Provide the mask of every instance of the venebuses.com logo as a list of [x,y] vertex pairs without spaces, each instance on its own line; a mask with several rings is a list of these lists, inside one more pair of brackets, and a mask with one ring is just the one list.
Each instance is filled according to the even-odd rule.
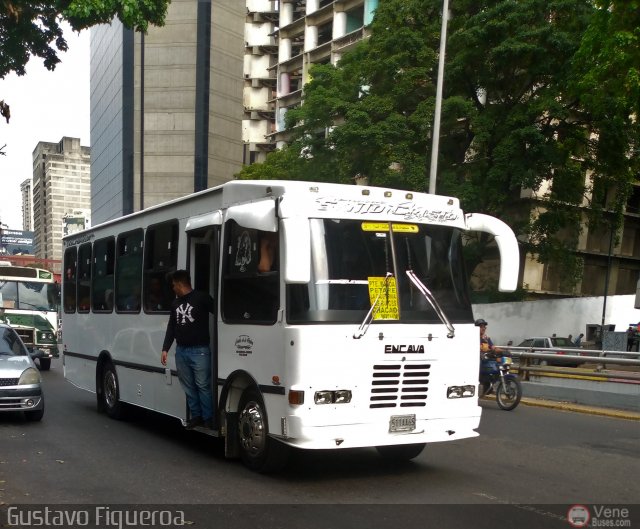
[[567,520],[570,525],[575,528],[592,527],[631,527],[631,522],[629,509],[624,507],[610,507],[602,505],[593,505],[589,507],[585,505],[577,504],[571,506],[567,513]]

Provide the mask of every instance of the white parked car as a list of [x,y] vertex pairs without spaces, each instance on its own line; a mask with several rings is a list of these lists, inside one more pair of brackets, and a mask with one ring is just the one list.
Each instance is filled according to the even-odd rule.
[[[549,360],[532,360],[533,364],[551,365],[556,366],[576,367],[581,363],[574,360],[567,360],[562,358],[562,355],[573,355],[582,356],[588,354],[583,351],[566,337],[536,337],[532,338],[528,338],[518,345],[518,347],[530,347],[534,349],[534,352],[553,354],[557,354],[557,359]],[[536,348],[561,348],[564,350],[558,351],[552,351],[536,350]]]
[[44,397],[41,385],[41,376],[26,347],[17,333],[10,325],[0,324],[0,412],[13,411],[23,411],[27,420],[38,421],[42,419],[44,412]]

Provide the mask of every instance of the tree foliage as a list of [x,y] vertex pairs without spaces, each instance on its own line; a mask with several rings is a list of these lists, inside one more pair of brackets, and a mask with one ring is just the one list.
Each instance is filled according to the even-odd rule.
[[67,21],[73,30],[79,31],[97,24],[110,23],[115,16],[129,29],[146,32],[149,24],[163,25],[169,0],[0,0],[0,78],[4,78],[10,71],[24,76],[26,66],[31,56],[42,57],[46,68],[53,70],[60,61],[58,54],[67,50],[67,46],[61,26],[63,20]]
[[[465,210],[492,214],[511,224],[526,250],[543,262],[559,262],[567,281],[575,280],[581,264],[569,250],[577,244],[585,203],[596,213],[604,207],[623,207],[638,162],[628,153],[638,136],[637,125],[630,116],[638,99],[634,80],[637,73],[637,10],[635,26],[621,28],[622,35],[612,39],[623,48],[614,52],[598,38],[615,23],[621,25],[625,17],[604,5],[596,8],[591,0],[457,0],[453,2],[447,46],[437,192],[459,197]],[[388,0],[379,4],[371,29],[371,36],[342,58],[338,66],[322,65],[312,67],[312,81],[305,86],[304,105],[287,113],[286,124],[294,140],[285,153],[273,154],[261,168],[245,169],[239,176],[266,177],[273,168],[270,160],[296,160],[292,177],[316,180],[318,175],[333,175],[334,181],[350,182],[356,174],[368,175],[371,184],[424,191],[428,188],[427,170],[430,157],[440,26],[441,0]],[[485,254],[486,237],[480,237],[468,249],[478,263]],[[611,186],[617,186],[619,201],[613,205],[597,199]],[[590,67],[587,58],[597,45],[608,66],[601,62]],[[625,79],[608,77],[620,64],[629,65]],[[545,202],[534,201],[523,207],[522,196],[545,195]],[[604,86],[616,102],[608,105],[606,96],[593,97]]]

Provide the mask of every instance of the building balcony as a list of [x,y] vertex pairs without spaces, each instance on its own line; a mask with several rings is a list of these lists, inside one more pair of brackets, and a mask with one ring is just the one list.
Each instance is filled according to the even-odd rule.
[[364,27],[358,29],[333,40],[333,51],[343,53],[354,47],[355,45],[365,37]]

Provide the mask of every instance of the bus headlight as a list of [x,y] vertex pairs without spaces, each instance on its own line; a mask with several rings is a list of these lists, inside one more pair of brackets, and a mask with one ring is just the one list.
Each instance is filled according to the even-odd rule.
[[40,383],[40,376],[37,370],[33,368],[27,368],[21,375],[18,382],[18,385],[34,385]]
[[315,404],[338,404],[347,403],[351,402],[352,394],[351,390],[336,390],[334,391],[324,390],[315,392],[314,399]]
[[334,392],[334,403],[339,404],[343,403],[347,403],[351,402],[352,394],[350,390],[338,390]]
[[451,386],[447,388],[447,399],[463,398],[472,397],[475,395],[475,389],[476,389],[474,385],[466,385],[464,386]]

